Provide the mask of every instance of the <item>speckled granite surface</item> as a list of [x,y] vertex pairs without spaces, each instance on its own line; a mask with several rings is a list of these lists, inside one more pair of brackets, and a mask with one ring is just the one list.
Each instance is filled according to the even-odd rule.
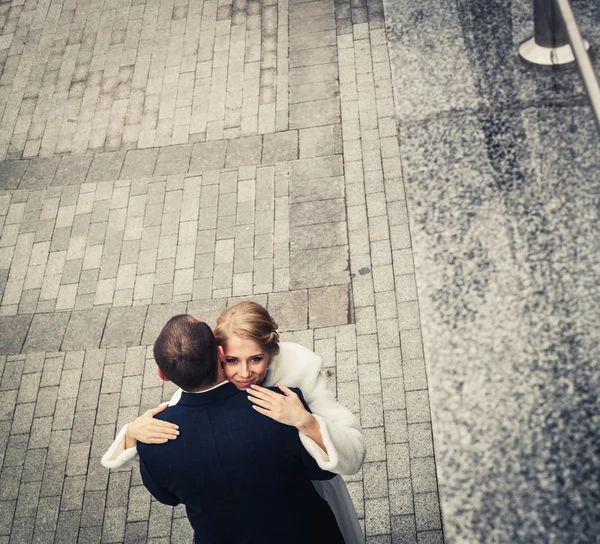
[[[533,33],[530,4],[495,0],[398,2],[386,1],[385,6],[417,279],[446,542],[567,543],[599,542],[600,524],[600,139],[578,74],[539,75],[525,71],[515,60],[518,44]],[[600,4],[587,0],[576,4],[575,14],[586,39],[600,47]]]

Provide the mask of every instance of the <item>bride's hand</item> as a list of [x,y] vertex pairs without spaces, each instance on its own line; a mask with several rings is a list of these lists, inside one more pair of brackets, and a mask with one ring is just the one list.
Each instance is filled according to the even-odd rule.
[[281,423],[295,427],[299,429],[306,427],[313,418],[311,414],[305,409],[297,394],[285,386],[277,383],[277,387],[285,394],[282,395],[265,388],[253,384],[247,391],[249,400],[254,403],[253,408],[262,414],[267,416]]
[[165,443],[169,440],[176,439],[179,434],[178,426],[174,424],[154,418],[154,416],[168,407],[168,403],[164,403],[155,408],[148,410],[129,424],[126,433],[126,440],[128,443],[127,447],[132,447],[131,442],[139,441],[148,444],[156,444]]

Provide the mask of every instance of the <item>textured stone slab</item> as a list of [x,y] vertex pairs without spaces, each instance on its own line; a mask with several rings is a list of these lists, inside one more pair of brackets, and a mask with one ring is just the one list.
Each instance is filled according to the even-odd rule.
[[201,300],[193,301],[188,303],[187,312],[192,315],[205,322],[212,328],[216,325],[216,320],[219,315],[227,306],[227,299],[217,299],[215,300]]
[[293,291],[278,293],[270,293],[268,296],[268,311],[274,317],[278,324],[281,331],[303,330],[307,328],[308,320],[308,295],[306,290]]
[[290,205],[290,226],[294,227],[324,223],[344,221],[346,216],[345,211],[345,203],[343,199],[335,199],[331,200],[320,200],[295,204]]
[[309,16],[299,17],[294,17],[290,22],[290,36],[294,36],[300,34],[305,34],[319,31],[335,29],[336,27],[335,18],[332,14],[311,16],[313,15],[308,11]]
[[291,86],[290,85],[289,99],[291,104],[329,99],[334,97],[338,97],[340,92],[339,88],[339,84],[337,80],[328,81],[315,83],[303,83]]
[[154,176],[177,174],[183,174],[188,172],[192,150],[192,144],[187,144],[185,145],[181,145],[165,147],[160,149],[154,172]]
[[289,125],[293,129],[312,127],[335,124],[340,122],[340,107],[338,98],[330,98],[330,99],[299,103],[290,105],[290,118]]
[[23,350],[24,352],[37,351],[56,351],[60,348],[70,315],[70,312],[57,312],[52,314],[39,314],[35,315],[32,321]]
[[310,225],[304,225],[297,227],[290,227],[290,247],[291,251],[296,251],[344,245],[348,243],[347,225],[345,221],[342,222]]
[[348,248],[344,246],[299,251],[290,253],[290,289],[297,289],[345,284],[349,283],[348,260]]
[[101,348],[123,346],[135,346],[140,344],[142,333],[144,326],[148,306],[133,306],[135,307],[113,308],[110,310],[101,344]]
[[138,149],[136,150],[129,150],[126,155],[122,170],[119,177],[122,179],[132,179],[148,177],[152,176],[158,155],[158,149]]
[[192,172],[199,172],[210,169],[224,169],[227,146],[227,140],[214,141],[197,143],[194,146],[189,170]]
[[325,126],[317,126],[313,128],[305,128],[299,131],[299,138],[300,158],[307,158],[330,155],[342,152],[342,133],[340,124],[333,124]]
[[125,152],[108,152],[106,153],[100,153],[95,155],[90,167],[86,180],[88,182],[111,181],[118,179],[121,171],[125,156]]
[[333,156],[311,158],[307,159],[300,159],[296,161],[290,161],[290,181],[293,182],[303,180],[341,176],[343,173],[342,155],[331,155]]
[[228,168],[246,165],[255,165],[260,163],[262,144],[262,137],[258,135],[254,136],[248,136],[228,141],[226,162],[225,166]]
[[323,327],[327,327],[346,324],[350,322],[350,299],[347,285],[336,285],[327,287],[312,289],[308,290],[309,308],[309,328]]
[[316,66],[303,67],[290,69],[289,78],[289,85],[299,85],[309,83],[332,82],[338,80],[338,68],[337,63],[330,63]]
[[290,184],[290,199],[291,203],[295,203],[327,199],[344,198],[344,180],[343,176],[333,177],[301,180]]
[[[315,31],[311,31],[310,33],[300,34],[293,34],[290,38],[290,50],[294,51],[306,49],[311,49],[336,45],[337,43],[337,38],[335,29],[327,29],[329,30]],[[298,7],[305,9],[304,5]]]
[[99,308],[89,310],[72,312],[61,347],[64,351],[98,348],[103,334],[108,314],[108,308]]
[[293,160],[298,159],[298,131],[288,131],[266,134],[264,135],[262,153],[262,164],[273,164],[279,161]]
[[28,165],[29,161],[25,160],[8,160],[0,162],[0,189],[15,189],[17,188]]
[[20,352],[28,332],[32,319],[33,315],[19,315],[15,316],[0,316],[0,354],[15,354]]
[[290,60],[289,64],[290,68],[293,68],[305,66],[310,66],[337,62],[337,46],[330,46],[328,47],[322,47],[313,49],[296,51],[290,54]]
[[50,185],[54,177],[60,162],[60,158],[56,157],[51,159],[43,158],[38,158],[30,160],[27,168],[22,177],[19,187],[20,189],[39,188],[46,187]]
[[143,345],[150,345],[154,343],[160,332],[169,319],[175,315],[187,313],[187,305],[184,301],[183,303],[174,303],[159,305],[152,305],[148,307],[141,343]]
[[76,155],[74,156],[63,156],[61,159],[53,179],[51,185],[55,186],[70,185],[77,185],[83,183],[86,178],[87,174],[93,158],[93,155]]

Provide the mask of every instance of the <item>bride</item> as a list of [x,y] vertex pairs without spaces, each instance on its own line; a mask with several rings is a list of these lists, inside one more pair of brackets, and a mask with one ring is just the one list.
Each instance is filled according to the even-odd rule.
[[[347,544],[364,544],[364,538],[355,510],[341,475],[355,474],[360,469],[366,453],[366,444],[358,423],[352,413],[336,401],[321,373],[322,359],[299,344],[279,341],[278,327],[265,308],[253,302],[245,301],[232,306],[220,313],[214,332],[218,345],[219,354],[227,379],[239,389],[246,391],[255,409],[264,415],[282,423],[296,427],[303,445],[317,462],[320,468],[338,474],[334,479],[313,483],[320,494],[330,505]],[[143,414],[131,423],[123,427],[102,459],[102,464],[108,468],[127,467],[136,456],[135,442],[162,443],[177,437],[178,432],[174,425],[151,417],[166,408],[165,404]],[[313,414],[307,412],[296,395],[285,386],[300,388]],[[181,394],[179,389],[167,404],[176,404]],[[275,393],[261,386],[277,386],[283,394]]]

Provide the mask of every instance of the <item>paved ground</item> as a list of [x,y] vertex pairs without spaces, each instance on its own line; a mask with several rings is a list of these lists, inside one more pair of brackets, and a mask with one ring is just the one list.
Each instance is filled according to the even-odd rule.
[[107,472],[98,461],[121,424],[171,395],[172,389],[158,380],[149,348],[169,316],[186,310],[213,324],[218,312],[233,300],[249,297],[266,305],[281,325],[284,339],[300,342],[320,354],[339,400],[359,415],[370,447],[362,472],[347,481],[370,543],[440,543],[442,538],[429,409],[411,245],[398,144],[383,7],[380,1],[227,1],[105,1],[18,0],[0,5],[0,160],[0,441],[0,542],[190,542],[191,534],[184,512],[152,501],[136,471]]

